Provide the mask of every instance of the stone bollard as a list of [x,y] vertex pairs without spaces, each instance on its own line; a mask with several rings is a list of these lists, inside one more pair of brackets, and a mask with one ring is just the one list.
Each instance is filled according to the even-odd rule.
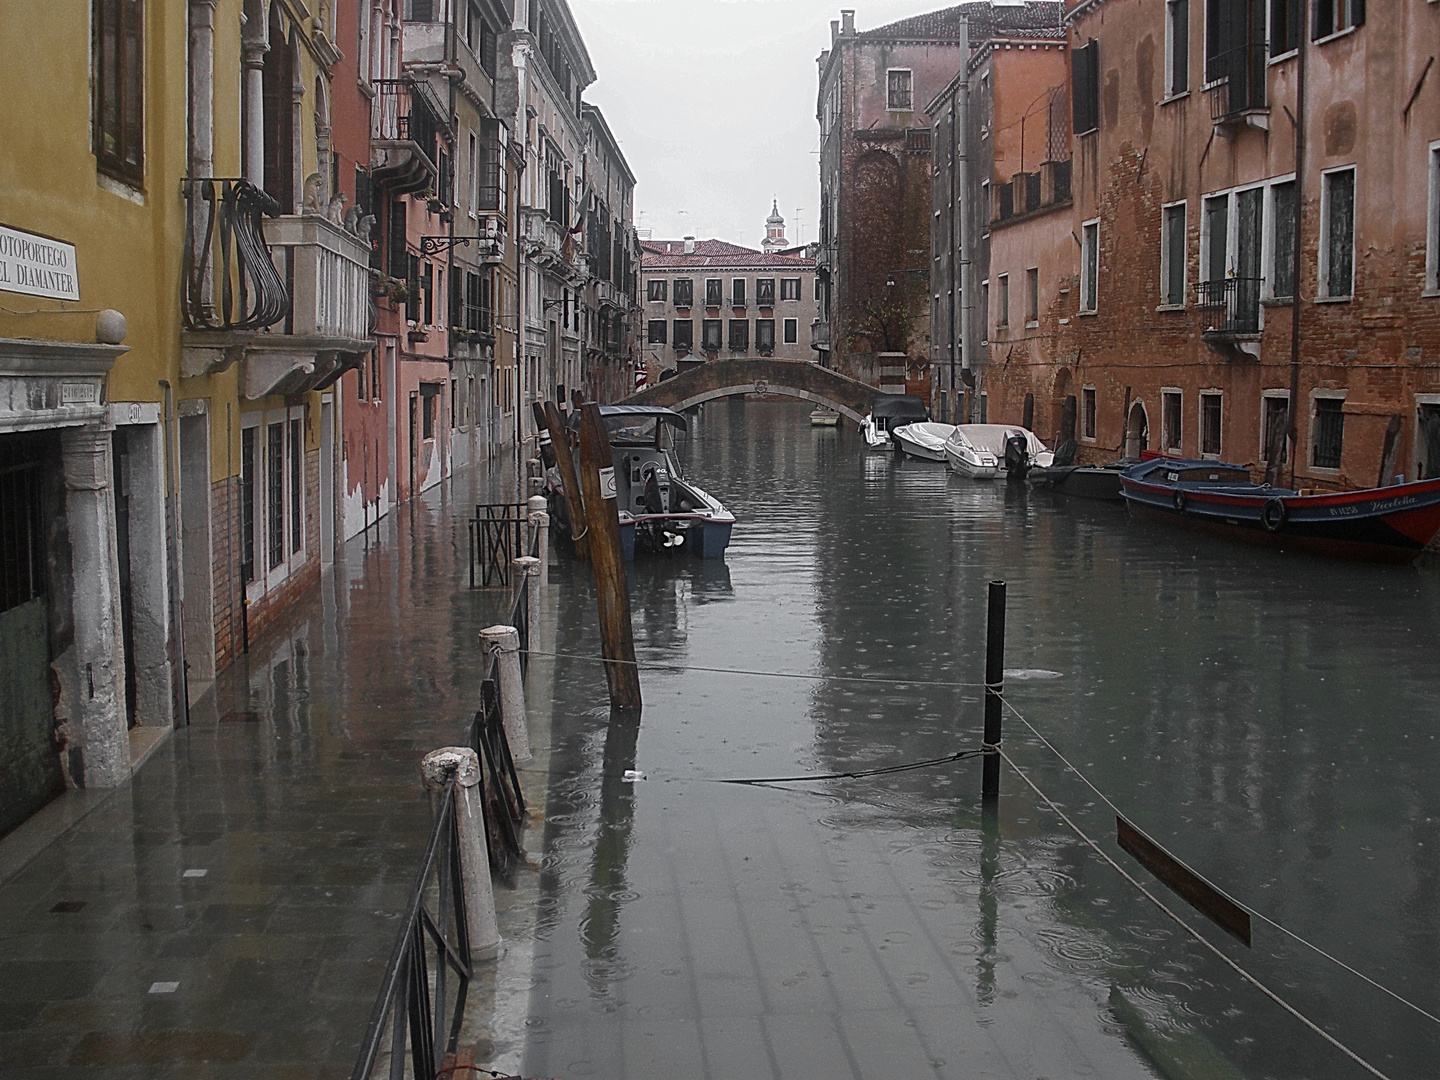
[[518,575],[523,575],[528,579],[527,600],[527,642],[533,647],[538,638],[540,619],[542,562],[537,558],[526,556],[512,561]]
[[536,557],[540,560],[541,565],[539,578],[542,589],[548,587],[548,554],[549,544],[548,533],[549,527],[548,502],[544,496],[536,495],[528,500],[528,520],[532,539],[538,537],[538,541],[534,548]]
[[482,775],[477,754],[469,747],[445,747],[427,754],[422,761],[421,769],[425,784],[435,801],[451,775],[455,777],[455,809],[462,884],[471,957],[476,960],[490,960],[498,955],[501,938],[498,930],[484,823]]
[[531,476],[528,482],[528,490],[530,497],[534,497],[543,493],[545,486],[545,479],[540,476]]
[[498,655],[497,677],[503,726],[513,759],[518,762],[531,760],[532,756],[529,743],[522,675],[519,654],[519,635],[516,627],[497,625],[481,630],[480,636],[486,650]]

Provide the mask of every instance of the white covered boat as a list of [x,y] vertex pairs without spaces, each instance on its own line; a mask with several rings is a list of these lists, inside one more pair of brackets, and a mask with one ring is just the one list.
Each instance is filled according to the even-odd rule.
[[1020,480],[1032,466],[1047,467],[1053,463],[1053,454],[1034,433],[1018,425],[984,424],[959,425],[948,438],[944,447],[945,461],[954,472],[977,479],[1013,476]]
[[923,401],[918,396],[901,394],[876,394],[871,411],[860,424],[860,431],[868,448],[874,450],[892,450],[891,433],[893,429],[908,424],[928,420],[929,414]]
[[908,456],[924,460],[943,463],[946,459],[944,448],[947,440],[955,430],[955,425],[928,421],[924,421],[901,426],[893,429],[891,435],[896,448]]

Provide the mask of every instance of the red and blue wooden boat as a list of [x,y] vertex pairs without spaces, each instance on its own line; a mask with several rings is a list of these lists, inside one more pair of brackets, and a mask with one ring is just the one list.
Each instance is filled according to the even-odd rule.
[[1358,491],[1310,494],[1254,483],[1247,467],[1222,462],[1158,457],[1130,466],[1120,473],[1123,493],[1130,511],[1223,537],[1335,557],[1406,564],[1414,560],[1440,530],[1440,478]]

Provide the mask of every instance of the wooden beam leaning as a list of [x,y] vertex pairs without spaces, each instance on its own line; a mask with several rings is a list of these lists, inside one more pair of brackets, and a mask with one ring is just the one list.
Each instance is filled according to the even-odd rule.
[[1117,843],[1179,897],[1247,947],[1251,947],[1251,920],[1249,911],[1203,877],[1177,859],[1123,817],[1117,813]]
[[574,455],[571,450],[563,416],[554,402],[547,401],[544,406],[545,425],[549,432],[558,470],[560,474],[568,523],[577,554],[582,559],[588,559],[588,541],[584,495],[576,472]]
[[[597,404],[587,403],[581,411],[580,436],[580,479],[586,511],[589,556],[596,582],[602,649],[605,665],[611,704],[614,708],[639,709],[642,704],[633,640],[633,632],[613,475],[614,463],[609,439]],[[608,485],[603,486],[602,469],[610,478]]]

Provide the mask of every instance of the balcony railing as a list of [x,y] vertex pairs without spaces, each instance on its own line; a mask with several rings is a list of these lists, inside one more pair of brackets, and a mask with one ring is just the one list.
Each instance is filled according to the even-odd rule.
[[244,179],[188,178],[182,182],[186,203],[186,237],[183,261],[182,317],[186,330],[231,332],[260,330],[282,321],[290,311],[290,294],[269,253],[261,219],[280,215],[280,207],[271,197]]
[[396,193],[419,191],[437,184],[442,136],[449,129],[440,119],[442,109],[425,83],[408,78],[377,80],[372,82],[375,93],[372,103],[371,133],[373,161],[372,178],[376,183],[388,186]]
[[292,301],[284,323],[283,333],[332,339],[362,340],[369,337],[371,305],[367,249],[359,238],[328,220],[315,216],[282,216],[266,223],[264,232],[276,267],[285,278]]
[[1260,297],[1262,278],[1228,277],[1222,280],[1201,283],[1198,288],[1198,303],[1209,323],[1205,331],[1206,335],[1247,335],[1260,333]]
[[1211,118],[1216,125],[1242,122],[1246,114],[1267,110],[1266,83],[1267,67],[1266,42],[1258,41],[1238,46],[1211,59],[1206,75],[1217,84],[1210,88]]

